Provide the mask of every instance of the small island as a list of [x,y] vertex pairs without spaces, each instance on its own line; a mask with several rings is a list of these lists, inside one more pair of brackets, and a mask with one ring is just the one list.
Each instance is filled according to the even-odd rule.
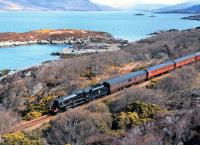
[[136,13],[135,16],[145,16],[145,14],[141,13]]

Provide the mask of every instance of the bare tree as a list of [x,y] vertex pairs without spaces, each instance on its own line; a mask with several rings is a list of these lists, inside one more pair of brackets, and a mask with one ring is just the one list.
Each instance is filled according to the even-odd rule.
[[15,114],[12,112],[5,109],[4,107],[0,106],[0,117],[1,115],[0,120],[0,135],[8,131],[13,127],[13,125],[19,121],[19,117]]

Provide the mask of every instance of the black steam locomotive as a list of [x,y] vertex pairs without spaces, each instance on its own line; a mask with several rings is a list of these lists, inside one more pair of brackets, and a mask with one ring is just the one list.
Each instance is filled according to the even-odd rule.
[[78,91],[72,93],[71,95],[67,96],[62,96],[55,100],[54,99],[53,106],[51,108],[51,112],[56,113],[59,111],[64,111],[70,108],[76,107],[77,106],[91,101],[95,99],[103,97],[108,95],[108,88],[101,84],[96,84],[98,85],[91,86],[87,88],[78,90]]
[[119,91],[132,85],[140,83],[157,76],[173,70],[182,66],[193,63],[200,60],[200,52],[194,54],[185,56],[177,59],[168,61],[164,63],[150,67],[145,70],[141,70],[136,72],[134,72],[121,76],[105,81],[103,83],[88,87],[89,88],[82,89],[72,93],[71,95],[67,96],[62,96],[57,99],[54,101],[50,111],[54,113],[58,113],[57,112],[66,110],[91,101],[95,99],[100,98]]

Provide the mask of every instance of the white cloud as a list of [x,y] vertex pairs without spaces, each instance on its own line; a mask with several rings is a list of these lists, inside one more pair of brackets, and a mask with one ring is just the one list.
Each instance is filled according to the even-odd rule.
[[14,10],[21,10],[22,8],[22,7],[14,3],[4,0],[0,0],[0,3],[3,3],[7,9]]
[[169,4],[169,5],[181,3],[190,1],[192,0],[150,0],[152,1],[145,0],[141,0],[139,1],[138,2],[138,3],[142,3],[151,4]]
[[91,0],[91,2],[103,5],[110,6],[115,8],[119,8],[124,9],[130,8],[136,4],[135,2],[137,1],[133,0]]
[[108,6],[120,9],[128,9],[132,8],[137,4],[166,4],[171,5],[180,3],[194,1],[198,1],[196,0],[89,0],[94,3]]

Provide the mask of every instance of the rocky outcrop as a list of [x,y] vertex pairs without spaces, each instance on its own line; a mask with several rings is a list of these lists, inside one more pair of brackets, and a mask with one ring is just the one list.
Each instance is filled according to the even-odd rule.
[[166,31],[162,30],[148,34],[149,35],[157,35],[167,32],[179,32],[179,30],[177,29],[171,29]]
[[76,55],[87,54],[94,53],[105,52],[116,51],[121,49],[122,45],[126,45],[125,41],[120,43],[114,43],[110,44],[104,43],[91,43],[80,45],[75,45],[74,47],[70,48],[65,48],[58,52],[51,54],[54,55],[60,55],[58,56],[67,55]]
[[68,49],[63,49],[63,51],[54,53],[55,54],[63,55],[64,54],[75,54],[92,53],[96,52],[113,51],[118,50],[127,43],[127,41],[116,39],[110,34],[109,33],[101,32],[90,31],[78,30],[68,30],[65,29],[61,30],[39,30],[30,32],[22,33],[0,33],[0,47],[4,47],[19,46],[23,45],[42,44],[44,45],[49,44],[53,45],[70,44],[72,45],[72,49],[66,50]]
[[0,47],[5,47],[22,45],[39,44],[75,44],[82,43],[97,42],[101,41],[102,42],[108,43],[112,43],[116,41],[113,36],[108,33],[102,32],[89,31],[79,30],[74,30],[65,29],[61,30],[40,30],[23,33],[0,33]]
[[14,41],[10,40],[12,41],[4,41],[0,42],[0,47],[9,47],[16,46],[27,45],[36,44],[40,42],[35,40],[36,41]]

